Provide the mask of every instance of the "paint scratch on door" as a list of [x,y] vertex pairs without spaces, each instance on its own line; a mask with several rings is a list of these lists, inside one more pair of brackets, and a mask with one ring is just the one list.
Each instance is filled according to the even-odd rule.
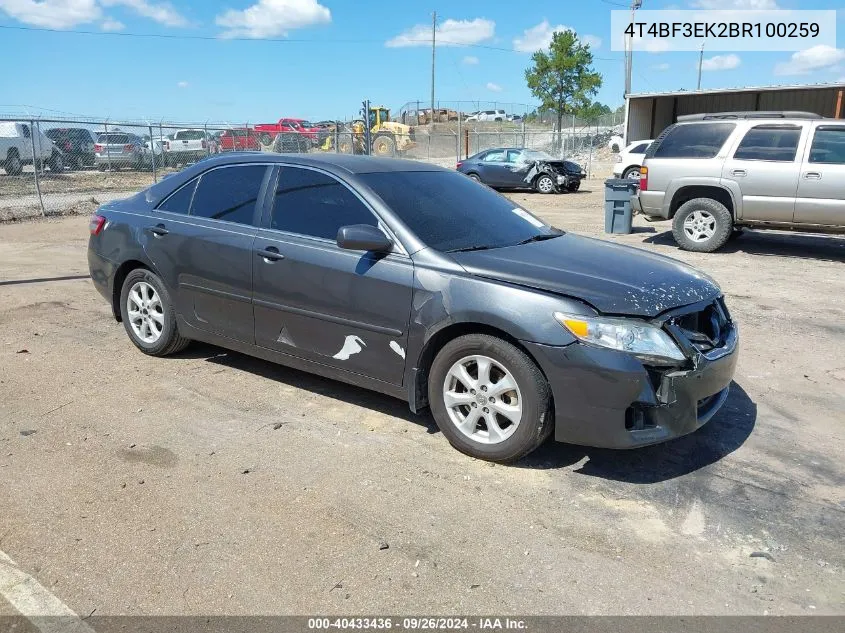
[[366,343],[359,337],[354,335],[350,335],[345,338],[343,348],[332,357],[339,360],[348,360],[349,357],[362,351],[362,346],[366,347]]
[[391,341],[389,345],[392,350],[404,359],[405,359],[405,352],[403,348],[395,341]]

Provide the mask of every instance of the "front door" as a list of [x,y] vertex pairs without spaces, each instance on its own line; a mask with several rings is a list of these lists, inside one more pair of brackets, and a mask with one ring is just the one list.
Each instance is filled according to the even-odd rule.
[[254,323],[252,301],[252,284],[253,246],[260,209],[257,203],[272,169],[265,165],[233,165],[210,170],[185,185],[160,204],[145,227],[145,250],[172,293],[177,312],[193,327],[243,342],[254,343]]
[[807,137],[806,126],[797,125],[761,124],[751,128],[740,141],[732,156],[725,161],[722,173],[722,180],[735,182],[742,195],[741,219],[777,222],[791,222],[793,217],[802,150]]
[[845,125],[827,124],[818,124],[801,170],[795,212],[795,222],[831,226],[845,226]]
[[506,186],[508,180],[507,171],[508,173],[507,155],[506,150],[490,150],[479,162],[479,168],[482,182],[491,186]]
[[369,207],[343,183],[332,176],[314,169],[283,166],[279,171],[272,210],[256,236],[253,259],[255,338],[258,345],[397,385],[402,384],[413,281],[413,264],[397,245],[395,252],[386,255],[340,249],[336,242],[338,228],[355,224],[379,225],[378,219]]

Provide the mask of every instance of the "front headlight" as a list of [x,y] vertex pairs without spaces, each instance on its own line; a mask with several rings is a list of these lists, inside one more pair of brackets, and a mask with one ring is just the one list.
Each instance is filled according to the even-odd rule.
[[671,338],[661,329],[643,321],[627,319],[600,317],[587,317],[580,315],[570,315],[555,311],[554,318],[578,339],[586,343],[629,353],[649,363],[656,364],[676,364],[686,358]]

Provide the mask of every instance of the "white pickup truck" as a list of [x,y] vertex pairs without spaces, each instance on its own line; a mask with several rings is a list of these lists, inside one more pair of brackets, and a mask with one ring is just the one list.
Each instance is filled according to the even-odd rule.
[[165,141],[164,149],[167,162],[171,165],[187,164],[205,157],[210,153],[214,153],[212,149],[212,143],[209,135],[202,129],[183,129],[175,132],[170,139]]
[[[15,176],[22,174],[23,165],[46,162],[52,171],[60,172],[64,169],[64,165],[62,153],[46,135],[33,130],[28,123],[8,122],[0,122],[0,167],[3,167],[8,175]],[[35,160],[33,160],[33,139],[35,147]]]

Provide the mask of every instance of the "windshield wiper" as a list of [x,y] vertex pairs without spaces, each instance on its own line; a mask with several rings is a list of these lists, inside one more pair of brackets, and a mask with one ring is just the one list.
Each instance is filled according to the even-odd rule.
[[526,239],[517,243],[516,245],[522,245],[534,242],[537,242],[555,238],[563,235],[563,231],[559,233],[549,234],[539,234]]
[[497,248],[497,246],[481,245],[472,246],[463,248],[458,248],[445,251],[448,253],[461,252],[466,252],[486,250]]

